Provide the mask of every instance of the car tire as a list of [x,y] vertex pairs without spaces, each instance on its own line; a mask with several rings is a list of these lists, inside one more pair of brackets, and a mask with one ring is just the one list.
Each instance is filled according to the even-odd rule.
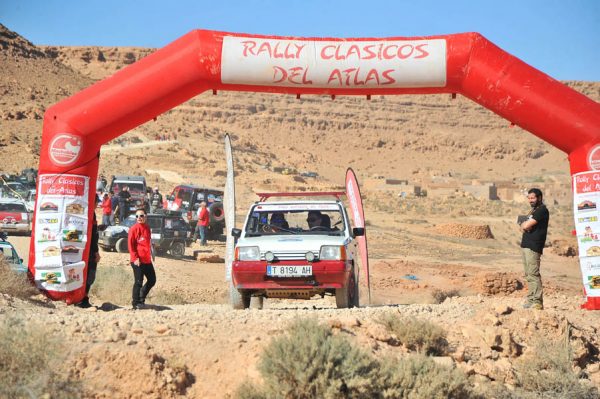
[[185,253],[185,245],[183,242],[175,241],[177,242],[173,242],[169,251],[174,258],[179,259],[183,258],[183,257]]
[[355,299],[357,299],[357,285],[356,283],[354,269],[353,269],[347,284],[344,288],[336,289],[335,295],[336,299],[336,304],[337,308],[350,308],[355,306]]
[[212,225],[220,223],[224,221],[225,215],[223,207],[223,204],[220,202],[215,202],[208,208],[209,214],[209,218],[211,226]]
[[260,296],[262,297],[251,297],[250,300],[250,306],[248,306],[252,309],[255,309],[262,310],[264,305],[264,297]]
[[234,281],[230,281],[229,285],[230,303],[233,309],[237,310],[241,310],[249,308],[251,300],[250,294],[243,291],[239,291],[238,289],[234,287],[233,282]]
[[128,251],[128,239],[124,237],[122,238],[121,238],[116,242],[115,247],[116,251],[120,253],[127,253]]

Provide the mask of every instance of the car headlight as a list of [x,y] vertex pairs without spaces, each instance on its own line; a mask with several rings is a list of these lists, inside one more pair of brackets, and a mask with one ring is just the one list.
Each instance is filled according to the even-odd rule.
[[260,260],[260,251],[258,246],[249,246],[247,247],[238,247],[236,253],[236,260],[243,261],[256,261]]
[[322,246],[320,250],[319,259],[322,260],[346,260],[346,252],[344,246],[331,246]]

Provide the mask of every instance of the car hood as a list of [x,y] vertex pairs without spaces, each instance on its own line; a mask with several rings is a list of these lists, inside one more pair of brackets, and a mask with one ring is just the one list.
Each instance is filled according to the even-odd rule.
[[279,252],[297,251],[298,250],[318,252],[323,245],[345,245],[350,239],[346,237],[342,236],[314,235],[286,235],[266,236],[256,237],[245,237],[238,240],[237,246],[259,246],[261,253],[268,251]]
[[116,234],[120,232],[128,232],[129,228],[130,227],[124,226],[107,226],[105,230],[103,231],[109,232],[111,235]]

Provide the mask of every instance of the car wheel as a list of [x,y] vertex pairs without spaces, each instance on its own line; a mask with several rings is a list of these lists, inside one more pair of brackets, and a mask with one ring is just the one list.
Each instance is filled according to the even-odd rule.
[[264,297],[251,297],[250,300],[250,306],[248,306],[252,309],[256,309],[261,310],[263,309],[264,301]]
[[354,269],[353,270],[347,284],[344,288],[336,289],[335,297],[336,295],[336,304],[337,308],[350,308],[354,306],[357,298],[356,291],[357,293],[357,286],[355,278]]
[[243,291],[240,291],[234,287],[232,280],[229,284],[230,303],[233,309],[240,310],[246,309],[250,307],[250,301],[251,299],[250,294]]
[[123,237],[124,238],[121,238],[116,242],[115,247],[116,251],[120,253],[127,253],[128,251],[128,245],[127,238]]
[[172,256],[178,259],[180,259],[184,256],[185,250],[185,244],[182,242],[173,242],[170,249],[170,252]]

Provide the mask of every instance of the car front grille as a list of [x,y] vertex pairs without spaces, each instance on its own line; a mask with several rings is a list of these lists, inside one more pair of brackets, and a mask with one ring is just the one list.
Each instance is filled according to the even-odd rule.
[[[276,259],[281,260],[306,260],[305,255],[307,251],[270,251],[274,253]],[[261,253],[261,260],[265,260],[265,255],[266,251]],[[312,251],[315,257],[318,258],[319,252]]]

